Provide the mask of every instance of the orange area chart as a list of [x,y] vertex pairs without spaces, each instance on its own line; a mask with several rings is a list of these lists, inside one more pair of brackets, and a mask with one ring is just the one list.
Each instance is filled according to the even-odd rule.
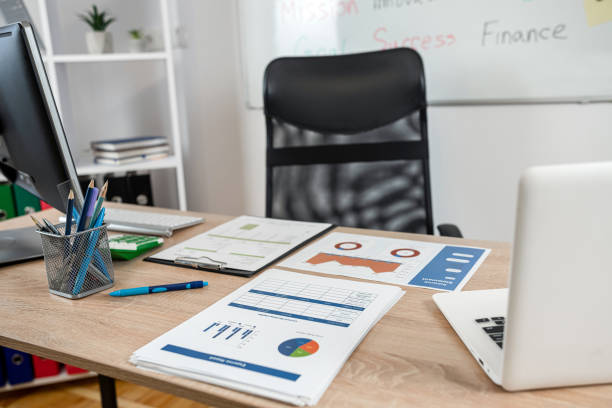
[[350,266],[360,266],[370,268],[375,273],[394,272],[402,264],[392,262],[368,259],[364,258],[340,255],[325,253],[320,253],[307,260],[308,263],[315,265],[331,262],[336,262],[343,265]]

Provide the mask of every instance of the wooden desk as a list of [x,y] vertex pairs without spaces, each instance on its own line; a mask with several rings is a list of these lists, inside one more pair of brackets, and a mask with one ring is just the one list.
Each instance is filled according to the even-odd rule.
[[[211,284],[203,291],[182,291],[160,296],[113,298],[107,295],[109,290],[76,301],[49,294],[43,261],[36,261],[0,268],[0,344],[88,369],[104,375],[157,389],[219,407],[253,406],[260,407],[287,407],[281,403],[191,380],[140,370],[127,362],[132,352],[200,311],[248,281],[244,278],[148,263],[139,259],[115,263],[116,288],[131,287],[203,279]],[[526,392],[508,393],[492,383],[476,363],[432,301],[433,290],[407,287],[405,295],[371,331],[355,351],[322,398],[319,407],[397,407],[412,406],[435,407],[503,407],[536,406],[541,407],[612,406],[612,386],[596,386]],[[510,251],[509,244],[341,228],[339,231],[488,247],[493,250],[464,290],[499,288],[506,286]],[[204,224],[178,232],[164,244],[169,246],[231,219],[227,216],[203,214],[206,219]],[[29,219],[22,217],[0,223],[2,229],[31,225]],[[43,215],[55,221],[60,213],[49,210]]]

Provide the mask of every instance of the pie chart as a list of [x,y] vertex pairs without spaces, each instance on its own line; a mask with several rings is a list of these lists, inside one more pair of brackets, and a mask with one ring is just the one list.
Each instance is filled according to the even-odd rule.
[[319,345],[316,341],[306,338],[295,338],[282,342],[278,347],[278,351],[282,354],[289,357],[302,357],[309,356],[316,353],[319,349]]

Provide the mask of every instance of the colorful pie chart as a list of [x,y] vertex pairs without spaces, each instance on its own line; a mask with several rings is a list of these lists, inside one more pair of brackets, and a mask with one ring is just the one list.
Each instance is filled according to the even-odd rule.
[[285,341],[278,346],[278,351],[282,354],[286,356],[293,357],[302,357],[309,356],[316,353],[319,349],[319,345],[316,341],[306,338],[296,338]]

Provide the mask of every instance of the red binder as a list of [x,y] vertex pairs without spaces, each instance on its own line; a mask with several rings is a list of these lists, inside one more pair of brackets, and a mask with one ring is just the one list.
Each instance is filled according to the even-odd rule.
[[48,209],[53,208],[52,206],[41,200],[40,199],[41,210],[45,210]]
[[45,377],[54,376],[59,374],[59,365],[56,361],[39,357],[37,356],[33,356],[34,376],[37,378]]
[[69,374],[77,374],[86,373],[89,371],[77,367],[66,364],[65,366],[66,368],[66,372]]

